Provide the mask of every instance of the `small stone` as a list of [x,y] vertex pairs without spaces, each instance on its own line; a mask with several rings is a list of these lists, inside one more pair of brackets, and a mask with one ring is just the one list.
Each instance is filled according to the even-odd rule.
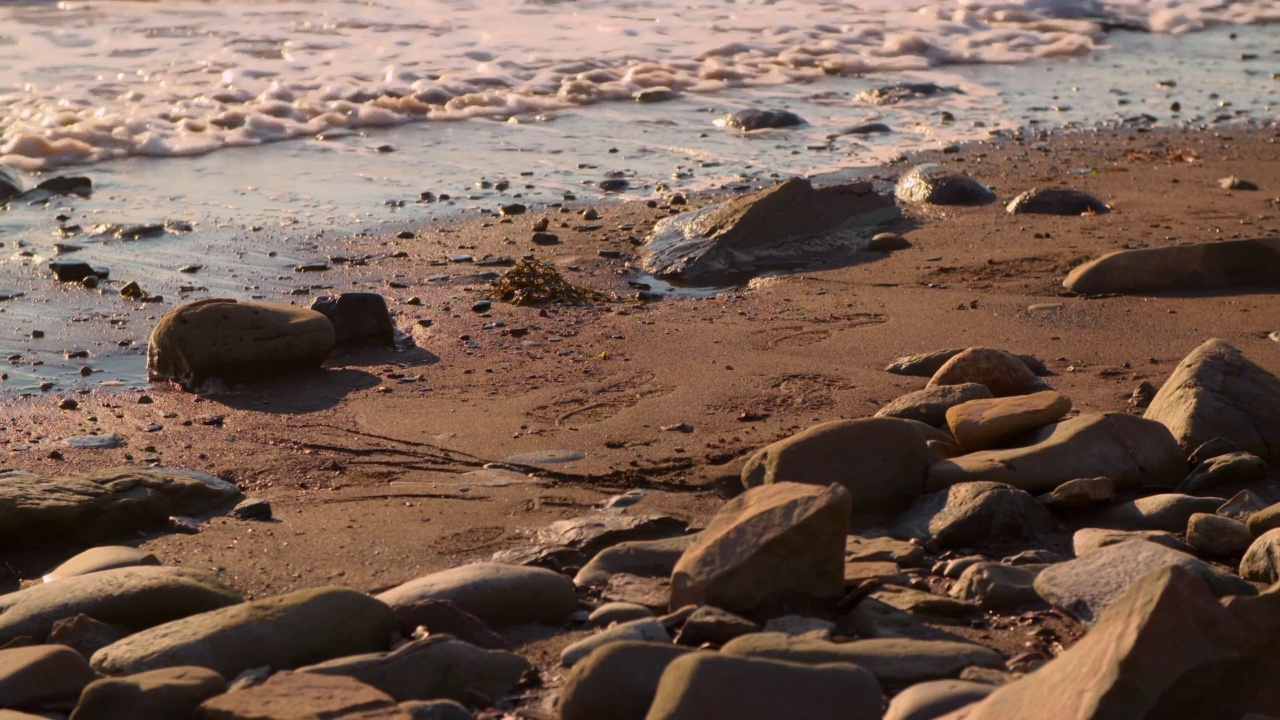
[[655,618],[643,618],[637,620],[615,625],[570,645],[561,652],[560,660],[563,667],[571,667],[597,649],[612,643],[624,641],[644,641],[671,642],[671,638],[662,622]]
[[146,293],[136,281],[130,281],[120,288],[119,294],[121,298],[130,299],[141,299],[145,297]]
[[911,243],[902,235],[895,233],[879,233],[874,235],[863,249],[868,252],[886,253],[911,248]]
[[1256,183],[1233,176],[1229,176],[1218,181],[1218,185],[1222,188],[1228,190],[1255,191],[1259,189]]
[[531,238],[532,242],[537,245],[544,246],[554,245],[560,242],[558,235],[548,232],[543,232],[534,232]]
[[79,403],[75,399],[69,398],[63,398],[58,403],[58,408],[64,410],[74,410],[79,407]]
[[1025,192],[1017,196],[1006,207],[1008,214],[1043,214],[1072,216],[1102,214],[1110,212],[1110,207],[1100,200],[1080,191],[1067,188],[1056,188],[1044,189],[1036,188]]
[[1064,482],[1049,493],[1037,497],[1037,501],[1051,508],[1085,508],[1101,505],[1110,501],[1115,493],[1115,481],[1108,477],[1096,477],[1075,479]]
[[1187,542],[1201,555],[1216,558],[1232,558],[1241,556],[1248,550],[1254,539],[1247,526],[1241,521],[1218,515],[1203,513],[1196,513],[1191,516],[1188,522],[1186,533]]
[[500,215],[505,216],[511,216],[524,214],[527,210],[526,206],[520,203],[508,203],[500,206],[499,211]]
[[793,112],[782,110],[764,110],[751,108],[742,110],[725,116],[717,120],[716,124],[722,127],[742,130],[746,132],[764,129],[772,129],[793,127],[806,124],[805,120]]
[[263,521],[272,519],[272,507],[268,500],[257,498],[249,498],[242,501],[233,508],[233,515],[237,518],[243,520],[261,520]]

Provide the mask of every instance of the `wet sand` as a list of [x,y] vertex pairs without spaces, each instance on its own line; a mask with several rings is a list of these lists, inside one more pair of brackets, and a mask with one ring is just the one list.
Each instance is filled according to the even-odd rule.
[[[198,397],[160,384],[139,390],[97,390],[77,395],[78,410],[58,410],[53,395],[7,399],[0,411],[0,469],[62,474],[149,461],[214,473],[271,502],[277,519],[266,524],[212,517],[199,535],[155,534],[122,539],[156,554],[166,564],[215,569],[228,584],[254,598],[330,583],[371,591],[522,544],[524,531],[585,513],[615,493],[640,488],[648,493],[632,512],[674,515],[698,527],[737,489],[740,464],[757,448],[820,421],[869,416],[890,399],[923,386],[926,379],[887,374],[882,367],[901,354],[980,345],[1036,355],[1053,371],[1047,382],[1073,399],[1076,411],[1134,411],[1127,398],[1143,380],[1158,386],[1184,355],[1208,338],[1224,338],[1271,372],[1280,372],[1280,345],[1266,336],[1280,328],[1280,297],[1274,291],[1081,297],[1062,290],[1069,268],[1112,250],[1280,235],[1280,131],[1259,128],[1212,131],[1088,132],[964,147],[959,152],[923,158],[964,170],[995,188],[1002,202],[978,208],[909,208],[890,229],[905,234],[913,247],[887,255],[852,253],[826,266],[754,281],[750,286],[710,296],[637,302],[626,267],[653,220],[712,201],[693,197],[687,206],[596,205],[600,220],[583,220],[580,207],[533,209],[506,222],[493,216],[417,228],[413,239],[386,238],[387,252],[406,252],[397,262],[337,267],[326,280],[337,289],[382,292],[417,349],[340,351],[321,370]],[[474,274],[499,269],[445,261],[450,254],[551,258],[574,283],[618,294],[622,301],[574,307],[516,307],[496,301],[484,315],[471,310],[488,286]],[[1002,203],[1032,186],[1058,185],[1089,191],[1113,206],[1110,214],[1076,217],[1008,215]],[[80,548],[47,546],[3,555],[17,583],[30,581]],[[61,443],[67,436],[116,432],[127,445],[115,450],[75,450]],[[541,477],[497,472],[463,475],[515,455],[515,462],[547,468]],[[531,225],[545,214],[562,243],[548,248],[529,243]],[[536,638],[522,652],[549,662],[567,638]],[[1230,175],[1255,182],[1259,191],[1226,191],[1216,181]],[[885,180],[911,167],[903,162],[876,171]],[[533,460],[578,453],[582,459],[540,465]]]

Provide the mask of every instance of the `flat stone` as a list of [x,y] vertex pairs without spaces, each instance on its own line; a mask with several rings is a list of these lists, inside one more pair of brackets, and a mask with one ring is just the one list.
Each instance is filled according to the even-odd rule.
[[46,705],[74,704],[84,687],[96,678],[85,659],[70,648],[60,645],[29,645],[31,646],[0,649],[0,704],[6,707],[37,709]]
[[1046,385],[1017,357],[1003,350],[981,347],[970,347],[950,358],[930,378],[927,387],[976,383],[986,386],[995,398],[1033,393],[1046,389]]
[[201,720],[299,720],[305,718],[341,718],[345,720],[412,720],[388,695],[355,679],[338,675],[325,675],[313,673],[277,672],[260,685],[216,696],[204,702],[196,713]]
[[68,437],[64,440],[64,444],[75,449],[90,449],[95,450],[120,448],[124,445],[124,438],[117,434],[112,433],[104,435],[92,435]]
[[1223,502],[1218,498],[1204,498],[1174,493],[1165,493],[1139,498],[1132,501],[1115,505],[1095,513],[1090,518],[1091,525],[1126,530],[1162,530],[1175,533],[1184,531],[1191,516],[1198,513],[1213,513]]
[[946,422],[958,444],[970,452],[998,447],[1015,440],[1024,433],[1035,430],[1059,420],[1071,409],[1072,404],[1069,398],[1055,391],[1049,390],[1031,394],[998,398],[972,400],[949,408],[945,414]]
[[1150,530],[1129,531],[1090,527],[1077,530],[1073,536],[1073,551],[1076,557],[1080,557],[1097,549],[1133,540],[1149,541],[1180,552],[1190,554],[1195,551],[1171,532]]
[[833,635],[837,627],[835,623],[823,619],[792,614],[768,619],[763,629],[764,632],[779,632],[787,635],[799,637],[807,637],[826,640]]
[[954,679],[932,681],[916,684],[902,691],[891,700],[882,720],[933,720],[944,714],[971,704],[985,698],[996,690],[996,686],[983,683]]
[[875,417],[896,417],[914,420],[936,426],[945,424],[947,410],[952,407],[973,400],[993,397],[986,386],[975,383],[965,383],[956,385],[944,385],[926,388],[899,397],[882,407],[876,412]]
[[1108,503],[1115,495],[1115,481],[1108,477],[1094,477],[1069,480],[1057,486],[1050,492],[1037,497],[1038,501],[1050,508],[1078,509],[1094,507]]
[[739,636],[761,630],[758,623],[709,605],[703,605],[695,610],[685,621],[675,642],[679,644],[696,647],[704,644],[721,645]]
[[588,625],[595,627],[606,627],[610,624],[655,617],[654,612],[647,606],[634,603],[614,601],[606,603],[592,611],[588,617]]
[[531,623],[559,624],[577,609],[577,596],[572,581],[562,574],[539,568],[487,563],[474,563],[420,577],[379,594],[377,598],[398,612],[424,600],[450,600],[460,609],[475,616],[494,627]]
[[662,643],[622,641],[603,646],[574,665],[566,677],[559,699],[558,708],[561,720],[645,720],[663,672],[674,659],[692,651],[688,648]]
[[1024,540],[1055,529],[1057,524],[1051,514],[1028,493],[1005,484],[981,481],[972,481],[958,484],[924,497],[904,513],[893,529],[895,537],[933,540],[943,547],[982,547],[997,543]]
[[844,568],[844,582],[846,587],[855,587],[868,582],[905,584],[907,579],[897,564],[892,562],[872,561],[859,561],[855,562],[846,562]]
[[562,666],[571,667],[597,649],[612,643],[623,641],[645,641],[671,643],[671,638],[662,622],[655,618],[644,618],[612,626],[571,644],[561,652],[560,661]]
[[1216,558],[1232,558],[1241,556],[1248,550],[1254,539],[1248,528],[1244,523],[1234,519],[1213,514],[1195,513],[1189,519],[1186,531],[1187,542],[1199,555]]
[[851,534],[846,538],[845,553],[846,563],[865,562],[888,562],[904,567],[920,567],[925,561],[926,549],[918,543],[900,540],[886,535],[871,535]]
[[1190,493],[1204,492],[1211,488],[1224,485],[1236,485],[1260,482],[1266,479],[1269,469],[1266,461],[1252,454],[1244,452],[1232,452],[1212,457],[1199,463],[1177,488],[1179,492]]
[[1253,287],[1274,287],[1280,285],[1280,238],[1236,240],[1118,251],[1103,256],[1072,269],[1063,283],[1064,287],[1077,293],[1090,294],[1122,293],[1129,294],[1195,290],[1228,291]]
[[122,546],[101,546],[86,550],[74,556],[43,576],[44,583],[105,570],[142,565],[160,565],[159,560],[152,554],[134,548]]
[[872,591],[868,597],[913,615],[953,619],[970,617],[979,613],[978,607],[970,603],[898,585],[885,585]]
[[106,674],[127,674],[180,665],[195,665],[212,669],[231,678],[248,669],[265,666],[275,669],[290,669],[348,655],[385,650],[398,623],[387,605],[354,590],[321,587],[240,604],[183,618],[134,634],[95,653],[90,662],[96,671]]
[[613,575],[621,573],[640,576],[669,578],[678,560],[697,539],[697,535],[687,535],[658,540],[625,542],[609,547],[593,557],[575,576],[574,584],[579,587],[605,587]]
[[1093,196],[1078,190],[1066,188],[1035,188],[1022,193],[1009,202],[1005,209],[1011,214],[1042,214],[1076,216],[1088,214],[1104,214],[1110,212],[1110,207]]
[[[897,358],[883,370],[896,374],[929,378],[933,376],[945,363],[968,348],[953,348],[922,353],[906,355]],[[1014,354],[1037,376],[1049,375],[1049,371],[1042,361],[1032,355]]]
[[1025,606],[1039,603],[1041,599],[1033,585],[1039,569],[1022,566],[1012,566],[988,562],[979,562],[967,567],[949,591],[952,596],[967,603],[972,603],[984,609],[1005,612],[1009,612]]
[[916,166],[899,179],[895,189],[895,195],[901,201],[909,203],[954,206],[971,206],[988,204],[996,200],[996,195],[988,188],[964,173],[934,164],[930,163]]
[[872,597],[865,597],[841,620],[840,629],[845,634],[863,638],[905,638],[921,640],[953,640],[955,636],[926,624],[921,618]]
[[601,591],[601,598],[610,601],[617,601],[633,603],[659,611],[667,609],[670,596],[670,582],[668,578],[639,576],[623,573],[618,573],[611,576],[608,583]]
[[554,522],[536,532],[534,538],[539,543],[569,547],[580,551],[589,557],[606,548],[623,542],[653,540],[685,535],[688,526],[687,522],[670,516],[644,515],[626,515],[615,512],[598,512],[590,515]]
[[488,649],[510,649],[505,640],[480,619],[462,610],[449,600],[437,600],[425,599],[414,603],[396,607],[395,612],[403,635],[412,636],[417,628],[422,627],[432,634],[447,634],[469,644]]
[[221,675],[210,669],[191,666],[180,666],[151,671],[123,677],[97,679],[85,688],[70,720],[94,720],[100,718],[191,718],[201,703],[226,691],[227,683]]

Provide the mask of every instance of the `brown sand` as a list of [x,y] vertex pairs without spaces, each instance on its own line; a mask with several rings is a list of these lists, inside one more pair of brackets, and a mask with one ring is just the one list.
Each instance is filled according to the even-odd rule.
[[[604,218],[590,222],[550,207],[546,213],[564,243],[551,248],[528,245],[529,229],[540,211],[502,222],[495,217],[421,229],[417,239],[387,241],[410,256],[394,262],[400,289],[387,288],[388,265],[334,271],[334,287],[384,292],[404,329],[428,318],[435,324],[414,330],[418,352],[363,351],[337,354],[324,370],[203,397],[155,385],[144,405],[135,392],[82,394],[78,411],[59,411],[50,396],[5,402],[0,419],[7,448],[28,447],[0,458],[0,469],[63,473],[149,461],[215,473],[272,502],[278,520],[263,524],[214,517],[199,535],[152,535],[126,540],[155,553],[167,564],[216,569],[229,584],[255,597],[334,583],[371,591],[520,544],[522,531],[578,515],[621,490],[649,490],[635,512],[669,513],[700,525],[736,486],[740,464],[752,450],[818,421],[868,416],[883,403],[926,382],[881,370],[895,355],[982,344],[1040,356],[1055,374],[1047,380],[1084,411],[1127,410],[1127,397],[1143,379],[1159,385],[1185,353],[1212,336],[1227,340],[1263,366],[1280,373],[1280,345],[1266,336],[1280,327],[1280,299],[1275,292],[1088,298],[1065,294],[1060,282],[1074,264],[1120,248],[1280,235],[1280,147],[1275,130],[1220,131],[1094,132],[971,147],[935,158],[994,186],[1003,201],[1032,186],[1070,185],[1103,198],[1115,212],[1091,217],[1011,216],[999,204],[976,208],[909,210],[898,226],[914,247],[888,255],[856,254],[823,268],[757,281],[750,288],[713,297],[537,309],[498,304],[483,318],[469,309],[485,290],[481,282],[421,280],[434,273],[470,271],[465,265],[431,266],[449,253],[552,256],[574,282],[630,296],[623,265],[636,249],[628,242],[669,211],[636,203],[597,206]],[[580,451],[585,459],[548,467],[549,476],[506,485],[460,474],[488,461],[544,450]],[[46,547],[3,558],[28,582],[78,548]],[[129,443],[119,450],[72,450],[61,439],[91,432],[119,432]],[[1225,191],[1216,182],[1230,174],[1258,183],[1259,191]],[[525,648],[547,661],[563,639]],[[599,258],[600,249],[622,249],[622,259]],[[904,163],[879,170],[885,178],[906,171]],[[662,429],[685,423],[692,432]]]

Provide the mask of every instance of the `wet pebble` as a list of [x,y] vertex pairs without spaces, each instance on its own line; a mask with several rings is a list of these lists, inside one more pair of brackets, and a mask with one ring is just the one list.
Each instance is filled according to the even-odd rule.
[[1005,208],[1009,214],[1042,214],[1072,216],[1087,214],[1102,214],[1110,211],[1110,207],[1097,198],[1078,190],[1067,188],[1054,188],[1046,189],[1034,188],[1015,197]]
[[488,312],[491,308],[491,302],[488,300],[479,300],[472,304],[471,310],[478,313]]
[[805,120],[791,111],[783,110],[746,109],[725,116],[715,122],[719,126],[746,131],[792,127],[807,124]]
[[621,192],[629,189],[629,181],[624,178],[608,178],[599,182],[597,185],[601,190],[608,192]]
[[545,246],[557,244],[560,242],[558,235],[547,232],[534,232],[530,240],[536,245]]

